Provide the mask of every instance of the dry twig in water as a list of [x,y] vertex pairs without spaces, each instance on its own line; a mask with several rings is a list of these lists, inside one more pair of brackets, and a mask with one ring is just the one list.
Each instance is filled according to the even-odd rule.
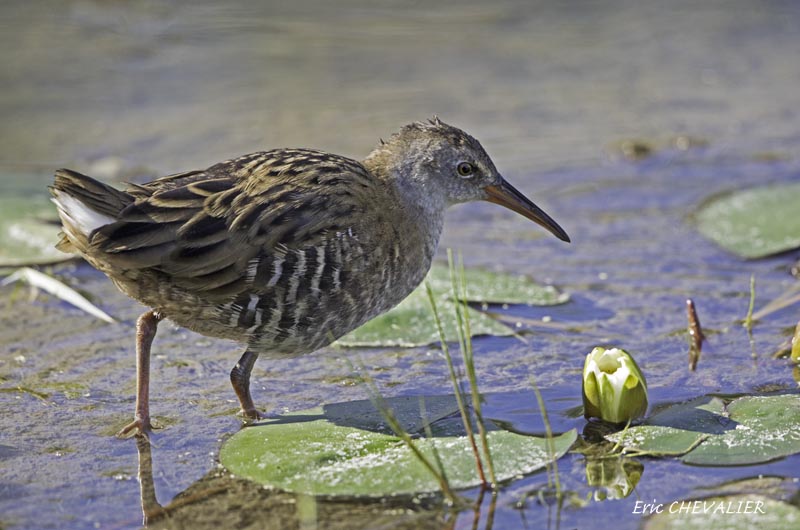
[[705,339],[696,310],[694,303],[692,299],[687,299],[686,303],[688,323],[689,324],[688,331],[691,339],[689,353],[689,370],[695,371],[702,349],[702,345]]

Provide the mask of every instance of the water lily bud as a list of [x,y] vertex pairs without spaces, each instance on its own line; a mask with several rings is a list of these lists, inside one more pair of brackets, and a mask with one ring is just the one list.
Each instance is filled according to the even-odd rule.
[[583,373],[583,392],[584,414],[586,418],[594,417],[612,423],[624,423],[643,416],[647,410],[648,402],[646,380],[633,359],[628,353],[621,349],[596,347],[586,358]]

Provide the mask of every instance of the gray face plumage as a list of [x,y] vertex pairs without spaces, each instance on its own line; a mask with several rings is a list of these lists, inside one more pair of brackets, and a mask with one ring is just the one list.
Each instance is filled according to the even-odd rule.
[[408,181],[407,185],[418,187],[426,194],[440,197],[444,205],[487,199],[485,188],[499,183],[501,178],[492,161],[477,139],[461,130],[435,118],[426,123],[417,122],[405,126],[387,141],[380,144],[369,156],[365,162],[370,167],[370,161],[380,160],[383,166],[390,169],[394,176],[401,176]]
[[503,179],[496,169],[491,159],[477,140],[463,131],[435,118],[426,123],[414,123],[404,127],[390,138],[388,142],[383,142],[365,159],[364,166],[378,178],[390,182],[408,204],[420,206],[426,217],[435,218],[449,205],[471,201],[485,200],[505,207],[537,223],[565,242],[570,240],[568,234],[539,207]]

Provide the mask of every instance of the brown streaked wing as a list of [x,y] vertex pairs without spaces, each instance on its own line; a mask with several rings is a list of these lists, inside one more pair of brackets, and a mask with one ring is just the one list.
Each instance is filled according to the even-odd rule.
[[250,288],[246,274],[248,262],[259,256],[268,257],[288,249],[301,249],[322,244],[330,236],[349,227],[348,220],[362,210],[374,181],[361,164],[351,159],[309,150],[292,149],[255,153],[216,165],[204,171],[197,171],[168,176],[130,190],[137,200],[120,213],[119,221],[101,228],[94,236],[92,244],[117,266],[126,269],[152,269],[167,275],[175,284],[213,298],[224,299]]

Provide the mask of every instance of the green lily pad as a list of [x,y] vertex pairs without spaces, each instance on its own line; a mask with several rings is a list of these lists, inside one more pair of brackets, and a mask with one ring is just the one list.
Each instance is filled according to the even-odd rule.
[[[568,301],[569,297],[566,293],[562,293],[552,286],[543,286],[522,275],[492,272],[482,269],[464,269],[463,279],[466,283],[467,297],[469,302],[504,304],[523,304],[541,306],[558,305]],[[434,264],[426,278],[434,292],[449,297],[452,291],[452,285],[448,266]]]
[[[370,321],[349,334],[339,339],[338,344],[344,346],[392,346],[409,347],[420,346],[439,342],[439,337],[424,282],[394,309]],[[568,295],[561,293],[552,286],[542,286],[522,276],[494,273],[478,269],[467,269],[465,273],[468,301],[474,302],[543,305],[552,305],[564,303],[569,299]],[[450,340],[457,340],[456,324],[453,317],[455,310],[449,271],[446,266],[434,265],[426,278],[435,294],[437,309],[442,320],[445,336]],[[472,336],[484,335],[507,336],[515,333],[511,328],[473,308],[468,307]]]
[[58,233],[60,229],[55,216],[55,210],[45,197],[40,195],[32,195],[27,197],[15,196],[0,197],[0,266],[12,267],[25,265],[48,264],[69,260],[72,256],[57,250],[54,246],[58,241]]
[[746,465],[766,462],[800,452],[800,395],[788,394],[775,396],[748,396],[737,399],[724,408],[718,398],[703,397],[684,404],[673,406],[651,417],[642,425],[633,427],[624,432],[611,434],[607,438],[635,452],[656,455],[682,455],[682,461],[687,464],[711,466],[727,466]]
[[707,436],[702,433],[697,433],[668,427],[643,425],[632,427],[626,433],[618,433],[605,437],[611,441],[618,442],[633,454],[653,456],[680,456],[688,452]]
[[800,182],[747,189],[717,196],[705,202],[696,214],[696,220],[699,231],[705,236],[727,250],[744,258],[760,258],[800,247],[800,217],[797,212],[800,201]]
[[[223,445],[220,454],[221,463],[235,475],[278,489],[311,495],[341,497],[383,497],[439,491],[439,484],[434,476],[399,438],[389,432],[380,414],[366,401],[322,407],[284,415],[274,420],[239,431]],[[544,467],[551,462],[546,439],[521,435],[496,429],[487,434],[498,480],[507,480],[533,472]],[[435,429],[440,434],[431,439],[421,438],[415,440],[417,447],[430,461],[434,461],[434,445],[452,489],[463,489],[480,485],[473,456],[467,437]],[[386,401],[402,422],[412,429],[421,427],[419,398],[401,398]],[[428,418],[449,416],[456,412],[453,397],[425,398]],[[565,454],[577,438],[576,430],[554,437],[555,457],[559,458]]]
[[754,528],[768,528],[772,530],[796,529],[800,521],[800,509],[790,504],[759,495],[730,495],[732,496],[712,497],[694,500],[677,501],[663,505],[662,512],[646,519],[645,530],[705,530],[711,528],[715,530],[750,530]]
[[727,430],[723,435],[710,437],[694,450],[682,458],[687,464],[716,466],[743,465],[765,462],[800,452],[800,395],[782,395],[780,396],[749,396],[740,398],[729,404],[728,411],[731,421],[736,423],[735,429]]
[[722,432],[722,422],[726,421],[724,414],[724,404],[719,398],[702,397],[688,402],[672,406],[648,418],[644,424],[631,427],[626,430],[610,434],[606,438],[623,446],[632,452],[660,456],[679,456],[688,452],[704,439],[714,433]]
[[[372,320],[338,340],[337,344],[344,346],[386,346],[409,347],[420,346],[439,342],[439,337],[429,300],[424,291],[417,289],[402,302],[390,311]],[[511,328],[475,309],[468,308],[472,335],[482,335],[508,336],[514,333]],[[456,324],[453,317],[455,313],[455,301],[439,296],[436,303],[446,337],[450,340],[457,340]]]

